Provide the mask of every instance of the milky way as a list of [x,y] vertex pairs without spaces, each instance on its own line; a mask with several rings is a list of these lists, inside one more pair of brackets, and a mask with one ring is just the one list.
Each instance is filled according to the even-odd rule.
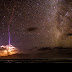
[[[72,23],[71,25],[72,21],[72,1],[70,0],[10,0],[4,1],[6,0],[1,0],[0,3],[0,45],[7,45],[8,43],[8,33],[7,28],[8,30],[8,23],[11,22],[10,25],[10,32],[11,40],[11,44],[20,49],[28,49],[36,47],[54,47],[59,46],[68,47],[72,47],[72,36],[70,36],[66,34],[72,33]],[[14,7],[14,12],[12,16],[13,9]],[[11,18],[13,19],[10,19]]]

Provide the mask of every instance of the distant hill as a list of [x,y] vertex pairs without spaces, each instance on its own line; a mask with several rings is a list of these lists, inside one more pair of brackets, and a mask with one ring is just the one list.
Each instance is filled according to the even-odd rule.
[[39,48],[38,50],[31,52],[33,53],[26,54],[20,53],[22,54],[15,54],[7,56],[4,56],[0,57],[0,59],[43,59],[56,58],[72,58],[72,48],[66,48],[60,47],[56,47],[53,49],[52,49],[49,47],[41,47],[43,48]]

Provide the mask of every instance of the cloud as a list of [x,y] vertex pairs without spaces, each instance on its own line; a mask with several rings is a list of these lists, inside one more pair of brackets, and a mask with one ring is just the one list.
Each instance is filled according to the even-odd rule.
[[32,28],[28,28],[27,31],[29,31],[29,32],[37,30],[37,27],[30,27]]

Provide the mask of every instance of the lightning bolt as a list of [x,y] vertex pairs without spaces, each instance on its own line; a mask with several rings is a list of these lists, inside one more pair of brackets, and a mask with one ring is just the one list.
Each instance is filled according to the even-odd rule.
[[10,18],[9,22],[8,23],[8,30],[9,42],[9,46],[10,44],[10,25],[13,19],[14,14],[15,10],[15,5],[14,5]]

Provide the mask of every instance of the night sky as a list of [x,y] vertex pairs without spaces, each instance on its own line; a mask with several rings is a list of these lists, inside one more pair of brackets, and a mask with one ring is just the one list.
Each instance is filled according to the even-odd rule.
[[36,47],[58,47],[56,46],[65,47],[72,47],[72,0],[0,0],[0,45],[7,45],[8,43],[8,25],[10,25],[10,32],[11,40],[11,44],[16,47],[23,50],[24,49],[30,49]]

